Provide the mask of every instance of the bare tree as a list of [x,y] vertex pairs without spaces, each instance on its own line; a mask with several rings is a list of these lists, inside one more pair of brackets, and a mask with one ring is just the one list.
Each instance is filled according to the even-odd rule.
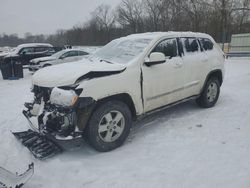
[[108,30],[113,27],[114,27],[115,21],[115,15],[111,9],[112,8],[108,5],[107,5],[101,4],[103,5],[98,6],[91,14],[93,18],[97,23],[100,29],[104,29]]
[[122,1],[118,8],[117,7],[118,17],[118,22],[124,27],[131,29],[132,32],[135,33],[144,31],[143,24],[143,6],[142,1],[138,0],[122,0]]
[[148,24],[150,25],[149,30],[156,31],[161,30],[162,28],[161,21],[163,13],[164,8],[162,0],[146,0],[145,5],[146,12],[146,16],[148,16]]
[[182,8],[187,14],[190,20],[192,20],[191,25],[192,23],[192,30],[195,31],[204,31],[204,28],[203,23],[207,21],[204,20],[209,18],[208,17],[211,12],[209,12],[210,10],[210,6],[207,5],[206,0],[187,0],[185,4],[184,4]]

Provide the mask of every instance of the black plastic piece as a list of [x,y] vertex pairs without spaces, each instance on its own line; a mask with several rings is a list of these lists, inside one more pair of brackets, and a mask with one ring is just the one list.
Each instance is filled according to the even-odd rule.
[[13,61],[13,69],[14,77],[19,78],[23,78],[24,77],[23,74],[23,67],[22,62],[17,61]]
[[12,66],[10,62],[1,62],[0,67],[3,79],[5,80],[10,78],[11,76],[12,78]]
[[21,141],[24,146],[28,148],[35,157],[36,158],[42,160],[52,157],[60,153],[62,153],[62,148],[52,141],[45,136],[36,132],[35,132],[31,130],[27,130],[29,131],[19,132],[13,132],[13,134],[17,139]]

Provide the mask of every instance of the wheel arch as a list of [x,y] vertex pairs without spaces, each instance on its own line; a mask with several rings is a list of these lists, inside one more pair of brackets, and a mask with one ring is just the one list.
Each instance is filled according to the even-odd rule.
[[83,100],[83,104],[79,104],[81,105],[80,109],[78,106],[77,112],[78,120],[77,125],[79,129],[80,130],[84,130],[87,126],[90,119],[90,118],[95,110],[96,109],[101,105],[108,101],[115,100],[120,101],[126,104],[131,112],[132,118],[132,120],[136,120],[137,118],[137,116],[135,104],[131,96],[127,93],[118,93],[120,94],[116,94],[104,97],[97,100],[96,100],[92,98],[84,98],[89,100],[86,100],[88,101]]
[[217,69],[210,71],[210,72],[207,76],[204,83],[202,88],[201,91],[201,93],[204,89],[204,87],[205,87],[208,80],[213,77],[217,77],[219,79],[220,85],[221,86],[223,82],[223,75],[222,70],[218,69]]
[[136,114],[136,110],[134,102],[131,96],[127,93],[119,93],[121,94],[116,94],[109,96],[103,98],[98,100],[97,102],[97,106],[111,100],[117,100],[125,103],[129,108],[130,109],[133,120],[135,120],[137,116]]
[[207,75],[204,85],[205,85],[208,80],[212,77],[217,77],[219,79],[220,85],[221,86],[223,82],[223,75],[222,70],[218,69],[214,70],[213,70]]

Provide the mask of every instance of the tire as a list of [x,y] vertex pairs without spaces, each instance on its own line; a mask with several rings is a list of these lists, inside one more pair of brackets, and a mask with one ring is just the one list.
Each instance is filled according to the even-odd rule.
[[132,122],[132,118],[131,111],[125,103],[119,101],[113,100],[102,104],[98,106],[92,115],[89,121],[88,125],[86,129],[87,142],[96,150],[101,152],[105,152],[113,150],[121,146],[124,142],[128,136],[130,132]]
[[216,77],[211,77],[206,83],[206,84],[199,98],[196,99],[197,104],[202,107],[205,108],[209,108],[213,107],[216,103],[219,97],[220,91],[220,83],[218,78]]

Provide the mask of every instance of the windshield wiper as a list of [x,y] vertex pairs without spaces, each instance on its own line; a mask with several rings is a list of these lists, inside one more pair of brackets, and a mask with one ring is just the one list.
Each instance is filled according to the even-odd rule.
[[114,64],[112,62],[105,60],[101,59],[100,62],[104,62],[103,61],[110,64]]

